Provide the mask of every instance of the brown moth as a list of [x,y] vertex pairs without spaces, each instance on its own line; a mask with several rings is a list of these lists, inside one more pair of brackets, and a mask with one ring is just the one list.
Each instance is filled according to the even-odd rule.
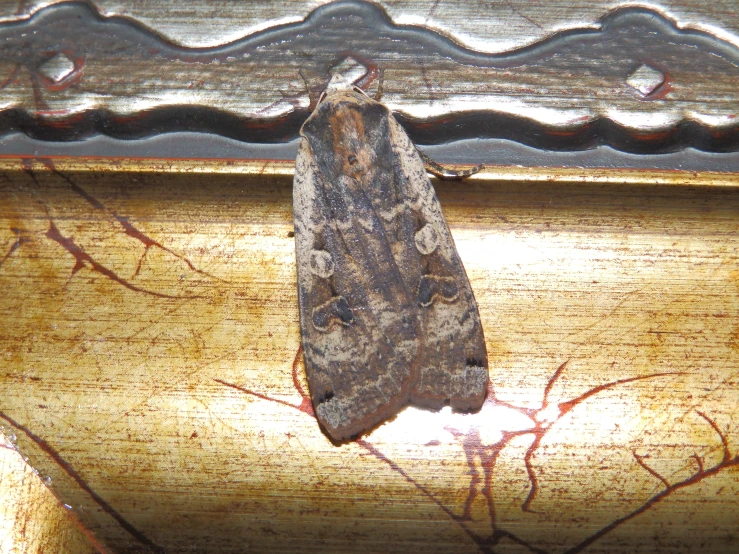
[[488,383],[487,354],[476,301],[434,191],[417,150],[388,109],[359,90],[328,90],[302,128],[294,180],[294,214],[300,321],[307,378],[312,402],[320,424],[335,441],[352,437],[395,415],[408,402],[436,410],[449,403],[454,410],[467,411],[482,407]]

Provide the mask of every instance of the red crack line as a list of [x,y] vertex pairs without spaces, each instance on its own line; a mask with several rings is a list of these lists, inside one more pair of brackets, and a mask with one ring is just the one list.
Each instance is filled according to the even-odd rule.
[[351,53],[347,53],[346,56],[353,58],[366,68],[365,74],[356,81],[353,86],[359,88],[369,96],[368,92],[372,84],[378,80],[378,88],[376,93],[372,98],[379,103],[383,95],[384,91],[384,69],[371,59]]
[[[535,415],[549,406],[548,396],[556,380],[560,377],[568,362],[564,362],[557,370],[549,381],[545,389],[544,397],[541,408],[532,411],[524,409],[524,413],[531,416],[535,423],[535,427],[528,432],[534,433],[534,438],[525,455],[524,460],[527,473],[531,486],[528,494],[521,507],[524,512],[535,512],[529,508],[538,493],[538,479],[531,462],[533,456],[544,437],[554,422],[538,422]],[[574,399],[558,403],[559,414],[555,421],[559,420],[575,407],[594,395],[611,388],[632,382],[666,376],[678,375],[682,372],[664,372],[618,380],[597,386],[587,391]]]
[[421,64],[420,67],[421,76],[426,88],[428,95],[428,100],[432,102],[436,100],[436,95],[433,90],[433,86],[430,80],[427,75],[425,65]]
[[374,98],[376,101],[380,102],[383,96],[384,92],[384,68],[378,68],[378,75],[379,79],[377,92]]
[[17,7],[14,15],[19,16],[28,16],[29,14],[28,12],[35,7],[35,2],[32,0],[20,0]]
[[[479,429],[475,428],[466,435],[451,427],[444,428],[457,439],[461,439],[470,477],[470,482],[468,486],[468,492],[461,517],[457,516],[460,521],[472,521],[471,513],[472,505],[478,495],[478,491],[477,487],[484,481],[482,492],[488,503],[488,509],[494,526],[496,521],[494,505],[491,500],[492,496],[491,492],[488,488],[488,466],[492,472],[496,459],[487,460],[483,451],[484,449],[479,434]],[[484,476],[485,477],[481,478],[474,462],[476,454],[480,459],[480,464],[483,468]],[[494,455],[496,458],[499,451],[496,451]]]
[[[489,549],[503,538],[507,538],[537,554],[547,554],[546,551],[534,547],[512,533],[501,529],[495,529],[493,519],[493,533],[488,537],[481,537],[468,528],[464,520],[471,520],[467,506],[470,505],[476,493],[466,503],[465,511],[462,516],[458,516],[432,493],[412,477],[401,467],[364,439],[357,439],[355,442],[367,450],[379,460],[385,463],[426,496],[433,502],[473,540],[482,553],[493,552]],[[213,379],[218,383],[261,399],[280,404],[297,410],[315,418],[314,410],[310,398],[303,388],[298,377],[299,362],[303,351],[301,344],[297,351],[292,364],[292,373],[293,385],[302,397],[301,405],[297,405],[218,379]],[[510,433],[502,440],[493,447],[493,453],[487,454],[481,444],[479,434],[476,430],[477,440],[475,444],[479,445],[480,455],[485,472],[485,486],[484,493],[488,501],[488,505],[494,519],[494,507],[492,503],[492,470],[498,454],[512,436],[524,433],[519,432]],[[474,455],[471,448],[465,448],[465,452],[468,456],[468,467],[476,474],[474,466]]]
[[302,343],[299,346],[293,361],[292,368],[292,378],[294,386],[301,396],[302,400],[300,406],[297,408],[309,415],[315,417],[315,413],[313,407],[310,397],[303,388],[298,377],[298,371],[301,357],[303,353],[303,348]]
[[302,67],[298,69],[298,73],[304,83],[308,96],[309,100],[309,104],[308,109],[312,112],[315,108],[317,104],[320,97],[320,93],[314,93],[310,85],[308,80],[303,71]]
[[[445,430],[462,443],[470,476],[468,495],[462,513],[458,518],[463,521],[472,521],[471,510],[473,502],[478,495],[477,487],[482,483],[481,493],[486,500],[494,533],[497,519],[496,512],[492,495],[493,491],[492,476],[496,461],[499,454],[513,436],[522,434],[521,432],[503,433],[501,440],[490,446],[483,445],[480,437],[478,428],[473,428],[465,434],[451,427],[445,427]],[[475,464],[475,458],[479,458],[480,465],[483,469],[483,477],[481,478]]]
[[30,78],[34,100],[36,115],[43,113],[47,113],[50,111],[50,107],[43,97],[41,78],[36,72],[31,72]]
[[722,443],[723,448],[723,452],[722,463],[728,463],[731,457],[729,447],[728,440],[721,430],[718,428],[717,424],[704,413],[700,411],[696,410],[696,413],[708,422],[720,438]]
[[394,471],[403,477],[409,483],[431,500],[453,521],[457,523],[466,535],[480,547],[480,538],[468,528],[462,520],[457,516],[432,493],[412,477],[400,466],[364,439],[358,439],[354,442],[362,447],[379,460],[385,463]]
[[[352,85],[366,92],[375,80],[380,79],[378,85],[381,92],[383,90],[384,70],[372,58],[364,56],[361,53],[350,50],[343,50],[337,57],[337,59],[345,59],[350,58],[357,62],[365,68],[365,73],[357,80]],[[375,97],[375,101],[379,101],[379,97]]]
[[542,405],[542,409],[548,406],[548,398],[551,391],[554,385],[559,378],[566,367],[570,360],[567,360],[561,364],[549,380],[546,386],[544,391]]
[[301,405],[296,405],[280,399],[274,398],[269,396],[240,386],[217,378],[212,379],[223,385],[256,397],[265,400],[280,404],[300,411],[305,412],[301,407]]
[[[75,257],[75,264],[72,270],[72,276],[85,266],[86,261],[93,270],[98,272],[132,291],[139,292],[162,298],[177,299],[196,299],[200,296],[184,296],[170,295],[144,289],[135,285],[120,277],[114,272],[96,261],[71,239],[62,235],[49,215],[48,211],[44,205],[50,226],[45,235],[59,244]],[[35,174],[30,166],[31,160],[25,159],[23,161],[24,170],[38,187],[39,183]]]
[[639,465],[647,471],[654,477],[662,482],[666,488],[669,488],[670,486],[669,482],[660,474],[644,462],[644,458],[648,458],[648,455],[644,456],[640,456],[633,450],[633,455]]
[[5,255],[0,261],[0,267],[4,264],[7,259],[23,244],[27,243],[32,242],[32,239],[22,235],[20,228],[11,227],[10,230],[15,234],[16,238],[15,242],[11,245],[8,251]]
[[95,271],[130,290],[150,295],[161,298],[174,299],[190,299],[199,298],[196,296],[180,296],[167,294],[149,290],[139,287],[120,277],[114,272],[96,261],[71,239],[62,235],[51,219],[49,230],[45,233],[46,237],[56,242],[71,254],[75,259],[75,264],[72,270],[72,276],[85,267],[86,263]]
[[284,405],[302,412],[314,418],[315,415],[310,398],[305,392],[300,383],[297,375],[301,354],[302,356],[302,344],[297,351],[292,366],[292,373],[293,383],[295,387],[300,394],[302,399],[299,405],[289,403],[289,402],[266,395],[217,378],[212,379],[221,384],[262,399]]
[[[699,415],[704,418],[719,436],[723,447],[723,454],[721,462],[707,469],[703,469],[703,463],[699,462],[699,470],[692,476],[674,484],[670,485],[647,500],[642,506],[604,527],[577,545],[567,550],[563,554],[577,554],[599,539],[622,524],[646,511],[678,490],[688,487],[716,474],[725,469],[739,465],[739,455],[732,458],[728,446],[728,441],[715,422],[703,413],[696,410]],[[657,473],[646,468],[652,476]],[[661,475],[659,479],[663,482],[667,482]],[[646,465],[640,462],[643,468]]]
[[64,174],[55,168],[53,161],[47,158],[38,158],[49,170],[67,182],[74,191],[83,198],[96,209],[107,212],[120,224],[123,229],[125,234],[137,240],[143,244],[145,248],[144,252],[139,259],[137,266],[132,278],[138,276],[143,262],[150,248],[153,247],[159,248],[185,263],[192,271],[199,274],[215,280],[222,281],[223,280],[211,274],[197,268],[194,265],[187,257],[177,253],[153,239],[135,227],[130,221],[128,216],[122,216],[113,210],[108,208],[102,203],[76,183],[68,176]]
[[437,9],[440,2],[440,0],[434,0],[433,4],[430,8],[428,12],[424,22],[424,26],[428,26],[429,23],[431,19],[435,14],[436,9]]
[[[444,428],[461,442],[466,459],[470,481],[462,515],[457,517],[459,521],[472,521],[471,512],[473,502],[478,495],[477,487],[482,483],[482,488],[480,492],[485,499],[491,526],[491,533],[487,538],[476,536],[476,541],[482,552],[488,547],[493,547],[499,543],[501,539],[506,538],[526,548],[530,551],[542,554],[547,552],[528,543],[516,535],[497,526],[497,515],[493,496],[494,488],[493,472],[499,455],[514,437],[529,434],[532,430],[510,431],[503,432],[500,440],[491,445],[483,445],[479,432],[479,428],[472,428],[466,434],[450,427]],[[490,389],[485,403],[496,403],[491,383]],[[475,465],[475,458],[479,458],[483,473],[482,480]],[[555,375],[555,379],[566,364],[566,361]],[[513,409],[521,411],[520,408],[513,407]]]
[[538,28],[544,32],[544,28],[533,20],[524,14],[518,9],[511,4],[510,0],[506,0],[506,5],[515,13],[519,16]]
[[[437,505],[451,520],[458,524],[463,531],[478,547],[482,553],[492,553],[491,548],[497,544],[502,538],[507,538],[537,554],[548,554],[546,551],[529,544],[525,541],[511,532],[496,528],[493,521],[493,533],[488,537],[481,537],[466,525],[464,516],[458,516],[449,508],[440,501],[436,496],[408,474],[405,470],[375,447],[364,439],[356,439],[356,443],[364,448],[379,460],[387,464],[392,470],[401,475],[404,479]],[[488,456],[490,461],[487,465],[492,469],[495,459],[508,439],[498,442],[492,454]],[[492,476],[492,471],[486,472],[486,485],[488,493],[486,496],[491,503],[491,479],[488,481],[488,475]]]
[[569,401],[559,403],[558,406],[561,411],[560,417],[564,415],[576,406],[588,398],[605,390],[624,384],[637,381],[667,376],[684,375],[684,372],[661,372],[652,374],[622,379],[607,383],[593,388],[574,399]]
[[704,467],[703,462],[701,457],[696,454],[691,455],[696,461],[698,466],[698,470],[699,472],[703,472],[704,471]]
[[152,552],[164,554],[164,549],[156,544],[143,533],[137,529],[90,487],[87,483],[76,471],[69,462],[63,459],[59,453],[45,440],[1,411],[0,417],[17,430],[21,431],[43,451],[53,459],[55,463],[71,477],[83,491],[87,493],[100,508],[110,516],[139,543],[146,546]]

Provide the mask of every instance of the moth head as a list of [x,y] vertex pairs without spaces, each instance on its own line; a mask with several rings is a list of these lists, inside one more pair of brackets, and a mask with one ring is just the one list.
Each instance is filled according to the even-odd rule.
[[335,73],[331,77],[329,82],[326,88],[319,98],[318,102],[319,106],[325,99],[328,94],[353,92],[357,93],[367,98],[371,98],[366,93],[366,92],[356,85],[344,75],[339,73]]

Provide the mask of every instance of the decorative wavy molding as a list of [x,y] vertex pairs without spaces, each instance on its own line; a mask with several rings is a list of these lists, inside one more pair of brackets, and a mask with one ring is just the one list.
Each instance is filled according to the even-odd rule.
[[713,152],[739,150],[737,111],[739,104],[739,48],[708,33],[681,29],[660,14],[643,8],[619,8],[602,19],[600,27],[567,30],[526,48],[500,54],[486,54],[467,49],[444,36],[420,26],[395,24],[377,4],[359,1],[341,1],[318,7],[303,22],[277,26],[212,49],[177,47],[136,22],[120,17],[104,17],[89,4],[73,2],[50,5],[27,19],[0,25],[0,133],[19,130],[33,137],[48,140],[74,140],[100,133],[115,137],[133,138],[180,130],[205,131],[245,141],[268,143],[294,139],[299,127],[333,72],[345,71],[356,77],[356,83],[394,109],[414,140],[427,144],[472,137],[503,138],[549,150],[579,150],[605,144],[627,152],[656,153],[692,147]]

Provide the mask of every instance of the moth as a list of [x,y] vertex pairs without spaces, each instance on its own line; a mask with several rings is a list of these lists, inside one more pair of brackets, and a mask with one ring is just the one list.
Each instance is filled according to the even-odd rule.
[[476,301],[435,193],[418,151],[387,107],[375,101],[356,88],[328,89],[302,127],[294,179],[294,214],[300,324],[310,396],[320,424],[336,442],[358,435],[395,414],[408,403],[437,410],[446,404],[459,411],[477,410],[485,399],[488,381],[487,353]]

